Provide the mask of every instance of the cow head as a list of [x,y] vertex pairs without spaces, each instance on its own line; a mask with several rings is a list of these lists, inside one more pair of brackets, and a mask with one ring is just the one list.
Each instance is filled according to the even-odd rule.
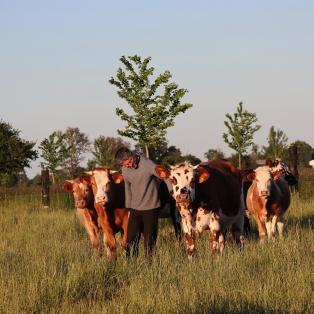
[[274,180],[278,180],[282,178],[284,178],[289,185],[296,185],[298,182],[297,178],[293,175],[288,166],[286,163],[278,159],[276,159],[272,166],[271,171],[274,177]]
[[255,169],[253,173],[250,175],[250,179],[256,183],[257,188],[259,196],[264,198],[268,198],[270,194],[271,185],[273,178],[271,171],[271,169],[267,166],[263,166]]
[[[183,204],[187,205],[194,201],[195,195],[195,183],[201,183],[207,180],[209,176],[209,174],[203,167],[199,166],[194,166],[187,162],[185,162],[171,167],[169,171],[163,173],[166,173],[166,177],[169,177],[171,181],[173,189],[173,196],[175,199],[177,204],[179,205]],[[161,176],[160,176],[162,178],[166,178]]]
[[109,168],[103,167],[99,167],[87,172],[86,173],[90,175],[92,187],[94,194],[96,203],[102,204],[103,205],[108,202],[108,193],[112,184],[118,184],[124,181],[122,175],[114,171]]
[[90,208],[88,207],[92,206],[94,200],[93,196],[93,192],[91,186],[91,182],[90,178],[85,176],[80,177],[72,180],[68,180],[64,183],[63,188],[63,190],[67,192],[72,192],[74,197],[75,207],[81,209],[86,208]]

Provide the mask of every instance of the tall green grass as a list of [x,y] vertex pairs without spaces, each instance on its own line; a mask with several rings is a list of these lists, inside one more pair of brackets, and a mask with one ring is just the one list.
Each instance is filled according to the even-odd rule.
[[171,227],[163,221],[160,227],[157,253],[150,265],[141,254],[138,259],[129,261],[121,254],[116,262],[110,262],[93,252],[87,236],[75,216],[74,210],[64,210],[71,205],[64,205],[64,195],[59,195],[60,208],[55,205],[50,209],[41,208],[40,199],[17,198],[0,202],[0,313],[210,313],[313,313],[313,269],[314,235],[313,228],[314,206],[313,199],[304,200],[294,195],[291,207],[287,216],[287,228],[284,240],[263,244],[258,243],[255,235],[249,239],[244,250],[240,252],[229,240],[222,257],[211,257],[209,251],[209,235],[205,232],[197,244],[197,255],[192,263],[188,263],[183,244],[176,241]]

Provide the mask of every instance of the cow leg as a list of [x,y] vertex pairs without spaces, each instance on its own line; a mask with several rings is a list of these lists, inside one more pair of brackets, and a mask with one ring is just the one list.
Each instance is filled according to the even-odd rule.
[[174,229],[176,238],[179,240],[181,240],[182,236],[181,222],[180,221],[177,212],[176,208],[176,204],[172,202],[170,202],[170,215],[171,219]]
[[116,242],[113,231],[111,230],[107,230],[103,232],[103,238],[106,254],[106,255],[109,260],[116,259],[117,257],[117,249]]
[[88,235],[94,249],[98,251],[99,251],[99,229],[94,224],[91,216],[88,210],[89,209],[77,209],[77,215],[80,221],[80,222],[85,229]]
[[84,225],[87,232],[89,236],[91,242],[95,250],[99,251],[99,228],[95,224],[89,211],[87,210],[89,209],[85,209],[84,212],[85,219],[85,223]]
[[272,219],[271,230],[271,236],[272,240],[274,240],[276,236],[277,226],[277,220],[278,218],[275,214]]
[[270,241],[274,239],[275,237],[275,233],[274,226],[276,226],[276,221],[277,217],[275,216],[271,217],[273,218],[268,218],[266,222],[266,227],[268,240]]
[[266,228],[265,223],[261,221],[259,217],[255,215],[254,217],[258,226],[258,229],[260,242],[264,242],[265,240],[266,232]]
[[95,206],[98,216],[98,224],[101,228],[103,232],[103,241],[106,253],[106,255],[108,259],[112,259],[117,257],[117,250],[116,241],[114,235],[114,233],[109,223],[107,214],[106,213],[102,205],[97,203],[96,202]]
[[204,230],[209,229],[210,221],[210,212],[204,210],[204,208],[200,207],[199,207],[197,211],[195,226],[196,231],[196,235],[199,237]]
[[123,219],[122,226],[123,233],[122,234],[121,241],[121,245],[124,251],[125,251],[127,242],[127,236],[128,220],[128,216],[130,215],[125,215]]
[[282,216],[279,216],[278,218],[277,225],[279,238],[283,238],[283,234],[284,226],[285,222],[284,224],[284,220]]
[[186,247],[189,261],[190,260],[191,261],[194,255],[195,251],[195,239],[194,234],[192,217],[191,213],[189,209],[184,207],[181,207],[179,211],[182,218],[182,226],[186,239]]
[[223,234],[220,229],[219,215],[213,212],[210,212],[209,224],[210,230],[210,250],[212,255],[214,255],[216,251],[222,253],[224,246],[224,238]]
[[240,248],[243,248],[244,246],[244,242],[245,238],[244,233],[244,212],[242,213],[240,213],[236,220],[232,225],[231,229],[233,237],[234,241],[235,239],[236,244],[240,246]]

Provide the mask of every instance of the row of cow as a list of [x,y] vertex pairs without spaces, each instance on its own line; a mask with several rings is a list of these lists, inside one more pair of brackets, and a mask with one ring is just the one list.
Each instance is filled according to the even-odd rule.
[[[162,207],[159,217],[171,217],[177,238],[181,236],[181,226],[185,236],[186,248],[189,260],[195,253],[195,242],[204,230],[209,229],[210,233],[210,249],[212,254],[223,251],[226,231],[230,227],[234,241],[242,247],[245,239],[245,230],[248,230],[246,218],[246,212],[250,213],[255,219],[258,226],[260,240],[264,240],[266,233],[269,239],[274,238],[277,228],[280,237],[282,236],[284,224],[283,216],[290,204],[290,192],[288,184],[295,184],[287,166],[282,162],[276,161],[275,163],[268,161],[267,165],[253,169],[241,171],[225,160],[216,160],[193,166],[187,162],[181,163],[168,169],[162,165],[156,165],[156,175],[160,180],[160,191]],[[126,245],[128,215],[124,202],[124,184],[122,175],[106,167],[100,167],[88,172],[86,176],[67,181],[64,185],[64,190],[73,193],[79,219],[86,230],[93,246],[96,250],[100,250],[100,234],[103,233],[103,241],[107,257],[111,259],[117,257],[117,247],[115,234],[121,232],[121,243],[123,250]],[[163,180],[170,180],[172,187],[170,194]]]

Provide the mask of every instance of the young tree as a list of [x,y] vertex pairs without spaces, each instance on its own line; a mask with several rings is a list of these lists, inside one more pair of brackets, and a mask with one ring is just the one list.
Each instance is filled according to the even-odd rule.
[[238,155],[238,163],[240,169],[241,167],[241,159],[242,155],[246,153],[249,147],[253,145],[253,137],[255,132],[259,130],[261,126],[256,124],[257,118],[255,113],[251,113],[243,109],[242,101],[240,102],[232,118],[231,114],[226,114],[227,121],[224,121],[224,123],[227,128],[228,132],[223,134],[223,138],[225,142],[229,145],[229,147],[236,151]]
[[308,165],[310,160],[314,158],[311,157],[314,152],[314,150],[312,146],[304,141],[298,140],[290,144],[290,148],[292,146],[297,146],[298,158],[299,163],[303,164],[304,165]]
[[174,165],[181,162],[185,160],[183,156],[182,155],[181,150],[175,146],[171,145],[168,149],[166,153],[162,156],[161,163],[169,166],[170,165]]
[[[89,161],[89,165],[95,165],[93,166],[100,165],[107,166],[113,169],[117,169],[119,166],[116,161],[115,158],[115,154],[118,149],[123,146],[130,147],[129,143],[125,142],[120,138],[100,136],[98,138],[94,140],[94,149],[92,152],[93,156],[94,154],[94,159]],[[94,163],[91,162],[94,161]]]
[[201,163],[201,160],[197,157],[191,154],[186,154],[188,155],[184,155],[183,158],[185,160],[189,162],[193,165],[197,165],[197,164]]
[[[149,146],[157,147],[162,138],[166,136],[166,131],[169,127],[174,125],[174,118],[181,113],[183,113],[193,105],[188,103],[181,104],[181,100],[188,91],[178,87],[177,83],[168,83],[172,76],[170,72],[166,71],[160,75],[151,82],[150,79],[153,75],[154,71],[154,67],[149,67],[150,57],[146,58],[143,61],[140,56],[136,55],[127,57],[123,56],[120,59],[125,69],[118,68],[116,79],[112,77],[108,82],[118,88],[118,95],[128,103],[133,110],[133,114],[129,115],[121,108],[116,108],[116,113],[121,119],[127,123],[125,130],[118,130],[119,135],[133,139],[145,148],[146,157],[149,157]],[[159,89],[162,93],[158,94]]]
[[1,120],[0,121],[0,175],[11,174],[18,174],[23,171],[25,167],[30,167],[30,162],[38,157],[38,152],[34,149],[35,143],[24,140],[20,137],[20,131],[14,128],[9,124]]
[[41,157],[45,160],[42,164],[42,168],[49,168],[51,175],[53,185],[56,183],[57,173],[58,173],[57,168],[61,166],[62,163],[67,156],[69,152],[70,148],[66,146],[65,139],[65,135],[60,131],[55,131],[51,134],[41,142],[39,148],[41,151]]
[[[162,160],[163,156],[164,156],[167,154],[168,150],[168,143],[166,139],[164,138],[162,138],[159,142],[157,146],[150,146],[149,149],[149,158],[155,162],[156,163],[160,163]],[[135,145],[135,150],[138,154],[142,154],[145,153],[145,147],[144,147],[139,143]]]
[[90,147],[90,143],[87,136],[77,128],[68,127],[64,134],[64,142],[68,151],[67,155],[63,161],[62,166],[70,178],[73,178],[81,173],[80,163],[84,158],[83,154],[88,151]]
[[225,157],[223,152],[219,149],[209,149],[204,155],[204,156],[208,161],[213,160],[220,159],[224,159]]
[[283,131],[279,129],[275,130],[275,126],[271,126],[267,140],[268,142],[268,146],[263,146],[265,157],[273,159],[282,158],[283,158],[286,152],[287,152],[288,144],[287,146],[288,141],[288,137],[286,135]]

